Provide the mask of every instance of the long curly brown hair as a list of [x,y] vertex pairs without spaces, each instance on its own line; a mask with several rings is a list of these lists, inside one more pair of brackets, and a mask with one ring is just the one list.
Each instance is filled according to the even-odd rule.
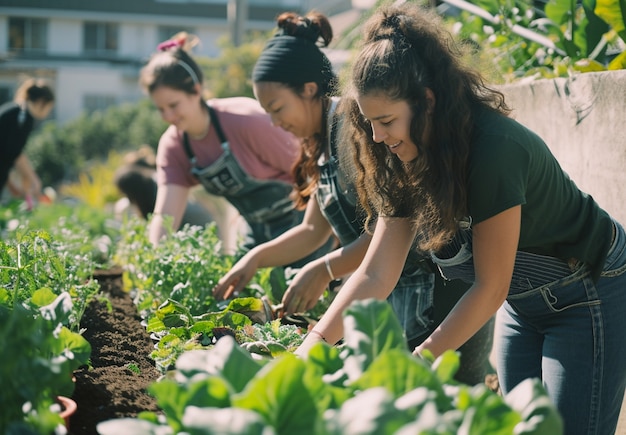
[[[356,184],[360,199],[368,215],[368,221],[376,215],[411,217],[417,230],[417,248],[425,251],[438,249],[457,231],[459,222],[467,213],[467,166],[474,129],[476,109],[483,107],[505,114],[509,113],[503,94],[486,86],[481,75],[463,64],[463,49],[444,28],[436,14],[414,4],[406,4],[381,8],[369,19],[364,28],[362,46],[352,67],[351,78],[342,110],[347,119],[341,144],[350,144],[356,169]],[[412,113],[410,136],[418,151],[418,158],[404,164],[385,147],[373,141],[371,125],[362,115],[356,102],[357,96],[382,95],[393,101],[407,101]],[[435,106],[428,109],[426,99],[427,88],[435,95]],[[426,127],[429,136],[423,138]]]
[[[328,130],[326,122],[322,122],[321,131],[310,138],[302,138],[299,157],[292,167],[295,186],[292,196],[296,209],[304,209],[319,181],[319,175],[318,161],[324,150],[324,145],[327,141]],[[332,27],[326,16],[318,12],[312,11],[303,16],[290,12],[282,13],[277,19],[277,27],[283,30],[284,34],[318,41],[324,47],[328,46],[333,37]],[[330,104],[330,97],[337,93],[337,78],[334,74],[330,74],[321,81],[317,83],[318,91],[315,97],[321,100],[323,109],[322,120],[326,119],[326,115]],[[298,95],[302,95],[305,83],[295,82],[281,83]]]

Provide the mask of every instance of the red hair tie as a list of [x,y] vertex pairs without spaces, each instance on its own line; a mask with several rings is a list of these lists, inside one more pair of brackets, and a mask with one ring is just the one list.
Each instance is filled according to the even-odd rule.
[[181,47],[184,45],[185,41],[181,39],[181,40],[170,39],[170,40],[165,41],[158,44],[157,49],[159,51],[166,51],[170,49],[171,48],[176,48]]

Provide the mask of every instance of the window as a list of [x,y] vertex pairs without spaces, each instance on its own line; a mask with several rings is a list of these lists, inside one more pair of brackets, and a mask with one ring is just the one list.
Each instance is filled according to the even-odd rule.
[[116,97],[111,95],[93,94],[86,94],[83,99],[83,107],[86,112],[90,114],[96,111],[102,111],[116,104]]
[[46,19],[24,18],[19,18],[11,17],[9,20],[9,49],[19,51],[45,51],[47,48],[47,34],[48,24]]
[[84,51],[92,54],[96,53],[105,54],[110,54],[116,52],[118,48],[118,25],[114,23],[84,23]]

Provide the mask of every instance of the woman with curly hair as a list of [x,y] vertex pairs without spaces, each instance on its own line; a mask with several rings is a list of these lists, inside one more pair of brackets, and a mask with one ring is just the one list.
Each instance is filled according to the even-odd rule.
[[[253,70],[254,92],[262,107],[270,114],[272,122],[300,138],[301,148],[300,157],[295,167],[297,205],[307,208],[303,222],[275,239],[259,245],[247,253],[219,282],[213,292],[220,298],[242,289],[259,267],[280,266],[308,254],[333,234],[342,243],[340,248],[304,266],[292,281],[283,298],[284,308],[287,313],[297,313],[313,308],[330,282],[353,272],[361,262],[372,238],[364,229],[364,214],[351,181],[353,175],[351,169],[338,167],[341,119],[337,115],[337,79],[327,58],[318,45],[327,46],[332,38],[332,30],[327,18],[322,14],[313,12],[303,16],[288,12],[277,17],[278,32],[266,45]],[[391,304],[412,349],[432,332],[441,316],[438,312],[447,312],[469,286],[457,280],[445,285],[430,260],[413,252],[403,259],[402,272],[397,283],[378,293],[378,298]],[[456,379],[473,384],[483,382],[492,369],[488,360],[491,349],[493,326],[490,322],[462,350],[461,367]]]
[[383,289],[393,289],[409,252],[416,251],[429,256],[446,278],[463,280],[472,285],[436,330],[415,349],[416,356],[427,350],[436,356],[449,349],[457,349],[497,313],[495,342],[498,379],[505,394],[527,377],[539,377],[563,417],[566,434],[612,434],[615,430],[626,385],[626,235],[622,226],[570,180],[541,138],[511,118],[502,94],[486,85],[479,74],[462,64],[462,52],[434,15],[411,3],[379,9],[366,23],[362,46],[352,67],[346,107],[345,135],[351,146],[357,173],[357,189],[370,217],[377,217],[372,239],[362,264],[346,283],[315,329],[319,334],[309,334],[298,352],[304,355],[322,334],[330,343],[342,337],[341,314],[352,299],[374,297]]

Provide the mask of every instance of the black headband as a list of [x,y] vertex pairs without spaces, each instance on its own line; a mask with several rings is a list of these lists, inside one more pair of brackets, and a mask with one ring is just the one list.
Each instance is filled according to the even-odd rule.
[[252,74],[252,78],[255,83],[260,81],[287,83],[304,83],[309,82],[324,83],[328,82],[334,78],[330,62],[326,56],[314,42],[305,38],[286,35],[277,35],[268,41],[254,67]]

